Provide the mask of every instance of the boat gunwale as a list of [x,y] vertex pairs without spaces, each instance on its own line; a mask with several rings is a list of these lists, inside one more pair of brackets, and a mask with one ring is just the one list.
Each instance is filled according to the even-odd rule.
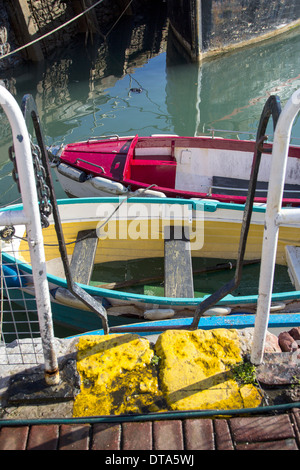
[[[203,210],[209,212],[218,209],[230,209],[240,211],[244,211],[245,204],[243,204],[222,202],[217,200],[204,198],[194,199],[171,198],[169,197],[164,198],[158,197],[138,197],[134,196],[129,198],[126,196],[89,197],[85,198],[73,198],[57,199],[57,205],[81,204],[111,203],[119,203],[127,199],[132,203],[139,203],[141,202],[151,204],[151,203],[158,204],[169,204],[192,205],[194,210]],[[0,209],[0,212],[11,210],[22,210],[24,204],[20,203],[15,205],[5,207]],[[255,212],[265,212],[266,207],[266,203],[255,203],[252,210]]]
[[[212,294],[208,294],[199,298],[174,298],[154,296],[113,290],[93,286],[89,285],[79,284],[79,286],[85,289],[90,295],[122,300],[140,302],[147,304],[185,306],[189,305],[194,306],[202,302]],[[131,203],[139,203],[143,202],[149,204],[153,203],[158,204],[167,204],[167,203],[184,205],[191,204],[195,210],[203,209],[209,212],[213,212],[218,209],[230,209],[244,211],[244,205],[234,203],[230,204],[212,200],[193,200],[170,198],[151,198],[133,197],[129,199]],[[57,200],[57,205],[83,204],[116,203],[127,198],[122,196],[120,197],[106,197],[66,199],[61,199]],[[229,294],[217,303],[220,305],[252,304],[257,302],[258,295],[236,296]],[[32,270],[31,265],[18,259],[6,252],[2,250],[2,257],[9,263],[13,263],[17,264],[19,268],[28,274],[32,274]],[[276,293],[272,293],[272,301],[296,300],[300,298],[300,291],[291,291]],[[60,287],[67,288],[67,281],[60,277],[47,273],[48,282]],[[22,203],[11,206],[1,208],[0,212],[8,210],[19,210],[23,207]],[[265,212],[266,204],[260,204],[253,207],[253,211],[261,212]]]

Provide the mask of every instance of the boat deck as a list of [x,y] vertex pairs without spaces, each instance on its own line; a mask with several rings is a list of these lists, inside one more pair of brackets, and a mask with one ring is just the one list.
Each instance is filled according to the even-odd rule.
[[[226,419],[218,418],[212,419],[208,418],[166,419],[153,421],[103,422],[95,420],[92,424],[82,421],[82,423],[52,424],[30,425],[0,426],[0,450],[95,450],[118,451],[153,451],[152,459],[157,458],[161,459],[166,458],[168,454],[155,451],[183,451],[188,459],[190,451],[199,450],[300,450],[300,408],[293,408],[286,413],[240,417],[234,417]],[[147,462],[147,454],[143,454],[141,458],[143,462]],[[185,455],[181,452],[178,455]]]

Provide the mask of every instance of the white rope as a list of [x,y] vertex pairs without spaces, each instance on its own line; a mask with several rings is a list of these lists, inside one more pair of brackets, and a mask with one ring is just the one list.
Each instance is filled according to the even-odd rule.
[[0,59],[3,59],[8,57],[44,39],[54,33],[65,27],[78,19],[82,16],[89,12],[91,10],[104,1],[105,0],[99,0],[93,5],[82,12],[62,25],[61,25],[53,30],[34,40],[0,57]]
[[105,36],[105,38],[108,36],[115,26],[119,21],[129,7],[133,1],[134,0],[130,0],[129,2],[122,13],[113,25],[109,31]]

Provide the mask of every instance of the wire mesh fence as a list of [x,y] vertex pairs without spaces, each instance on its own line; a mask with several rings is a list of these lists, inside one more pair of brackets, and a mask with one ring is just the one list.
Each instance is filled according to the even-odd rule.
[[27,364],[38,364],[43,362],[43,356],[40,351],[40,333],[37,308],[34,296],[34,286],[29,275],[22,271],[19,266],[14,260],[14,247],[12,241],[2,242],[1,253],[0,275],[1,295],[0,302],[1,302],[0,325],[0,365]]

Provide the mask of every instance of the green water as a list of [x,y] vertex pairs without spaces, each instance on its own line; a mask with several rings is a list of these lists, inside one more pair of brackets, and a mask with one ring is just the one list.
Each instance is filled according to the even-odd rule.
[[[171,45],[166,43],[160,53],[151,55],[140,52],[128,66],[129,74],[116,65],[121,61],[117,40],[115,49],[110,49],[110,56],[103,58],[103,45],[99,39],[85,48],[82,41],[63,51],[58,51],[50,61],[18,67],[1,75],[19,104],[24,94],[31,93],[36,101],[47,145],[58,143],[68,143],[102,135],[116,134],[123,135],[149,135],[155,133],[171,133],[190,136],[205,134],[212,128],[226,130],[221,135],[229,137],[254,138],[262,109],[269,94],[278,94],[283,105],[295,90],[300,87],[300,29],[291,34],[198,65],[185,63],[170,51]],[[12,166],[8,156],[8,148],[11,144],[11,132],[5,114],[0,109],[0,180],[1,184],[0,207],[19,200],[20,196],[11,176]],[[294,143],[300,143],[300,120],[298,115],[293,127],[292,134]],[[204,287],[202,278],[194,283],[200,292],[210,292],[212,284]],[[67,197],[58,182],[54,179],[57,198]],[[134,86],[143,89],[140,93],[130,91]],[[220,272],[211,276],[218,284]],[[257,275],[249,269],[250,278]],[[116,27],[115,38],[120,33]],[[110,60],[115,66],[107,66]]]
[[[2,75],[19,104],[24,94],[31,93],[36,100],[43,128],[46,144],[74,142],[101,135],[117,134],[121,135],[167,133],[192,136],[207,133],[210,128],[252,133],[254,138],[263,105],[270,94],[278,94],[283,105],[300,85],[300,29],[292,34],[206,62],[201,65],[184,63],[168,50],[172,47],[166,42],[164,51],[146,60],[141,52],[129,68],[131,74],[121,73],[117,66],[121,59],[116,41],[116,50],[110,49],[109,57],[102,58],[101,40],[85,48],[82,41],[72,48],[60,52],[51,60],[16,68]],[[9,123],[1,111],[0,118],[0,157],[1,205],[9,203],[18,197],[18,193],[10,175],[12,166],[8,158],[7,149],[11,142]],[[300,121],[299,116],[294,123],[292,137],[300,138]],[[64,192],[56,181],[57,197],[64,197]],[[143,88],[140,94],[129,91],[133,87]],[[227,132],[223,135],[236,136]],[[240,138],[248,137],[240,133]],[[113,33],[118,35],[118,29]]]
[[[143,295],[147,295],[164,296],[164,258],[152,258],[150,259],[144,259],[115,262],[111,262],[95,265],[91,281],[91,285],[99,285],[105,283],[111,283],[115,282],[120,283],[115,290],[137,293]],[[194,296],[200,298],[206,295],[211,294],[230,281],[234,278],[235,268],[235,261],[210,258],[193,258],[194,284]],[[260,268],[260,262],[252,264],[244,265],[241,282],[237,289],[231,293],[235,296],[243,296],[258,295],[258,284]],[[295,290],[288,275],[286,268],[278,265],[275,271],[273,293]],[[121,286],[123,281],[131,283],[125,286]],[[146,281],[141,283],[141,278]]]

